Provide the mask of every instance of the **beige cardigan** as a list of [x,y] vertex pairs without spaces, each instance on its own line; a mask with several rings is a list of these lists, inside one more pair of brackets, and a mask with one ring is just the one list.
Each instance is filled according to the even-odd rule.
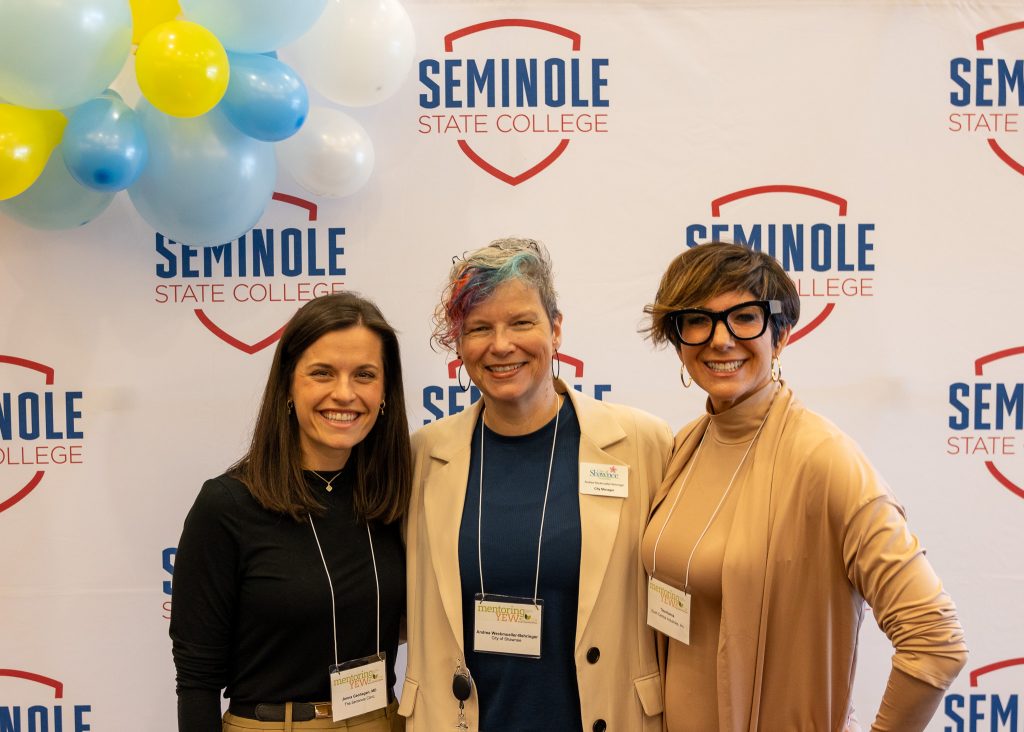
[[[650,506],[650,499],[663,477],[673,438],[667,424],[640,411],[591,399],[556,381],[556,390],[571,398],[581,428],[579,461],[629,466],[628,498],[579,495],[582,537],[575,659],[584,729],[590,730],[596,721],[603,718],[608,732],[655,732],[661,729],[662,697],[653,632],[646,625],[646,585],[638,547]],[[480,402],[467,410],[422,428],[413,436],[414,490],[407,527],[408,665],[399,712],[407,718],[407,732],[438,732],[455,728],[459,705],[452,693],[452,678],[458,664],[463,663],[463,625],[458,550],[458,539],[469,469],[471,436],[482,406]],[[478,701],[475,688],[464,710],[471,731],[478,731]],[[594,663],[587,660],[590,648],[599,648],[600,654]]]
[[[753,467],[747,472],[726,547],[722,579],[723,605],[718,650],[717,688],[720,730],[731,732],[828,730],[840,732],[849,724],[858,632],[867,602],[895,649],[892,666],[937,688],[947,688],[966,661],[966,649],[954,606],[908,528],[903,510],[856,444],[831,423],[804,408],[784,385],[772,405],[750,459]],[[709,421],[706,414],[680,431],[666,477],[655,498],[652,513],[680,477]]]

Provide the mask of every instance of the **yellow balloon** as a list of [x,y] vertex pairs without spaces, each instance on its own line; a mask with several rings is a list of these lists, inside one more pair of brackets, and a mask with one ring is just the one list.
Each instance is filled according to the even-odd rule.
[[132,42],[138,44],[142,39],[153,27],[167,21],[172,20],[182,13],[178,0],[130,0],[133,23],[133,33]]
[[172,20],[156,26],[145,35],[138,47],[135,60],[137,81],[141,92],[152,105],[166,114],[179,117],[196,117],[212,109],[221,99],[226,91],[229,79],[229,64],[226,52],[214,34],[202,26],[188,21]]
[[67,120],[62,113],[52,110],[34,110],[7,104],[0,104],[0,200],[5,200],[23,193],[38,179],[55,147],[60,143]]

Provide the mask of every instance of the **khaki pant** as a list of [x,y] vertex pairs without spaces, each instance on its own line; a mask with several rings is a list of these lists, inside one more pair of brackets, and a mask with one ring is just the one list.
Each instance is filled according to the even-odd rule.
[[397,714],[398,702],[394,702],[385,709],[378,710],[337,722],[326,719],[321,719],[299,722],[266,722],[254,720],[225,713],[223,719],[223,732],[245,732],[251,730],[258,730],[288,732],[306,730],[352,730],[356,732],[403,732],[405,728],[405,719]]

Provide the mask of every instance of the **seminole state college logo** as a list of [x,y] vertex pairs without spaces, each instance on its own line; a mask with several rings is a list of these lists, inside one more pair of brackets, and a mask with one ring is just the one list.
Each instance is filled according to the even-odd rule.
[[[943,708],[945,720],[944,732],[989,732],[1020,732],[1024,727],[1024,712],[1021,708],[1019,690],[1024,687],[1024,658],[1008,658],[981,666],[970,671],[969,675],[962,672],[953,689],[945,695]],[[953,690],[963,683],[966,675],[969,679],[969,690],[966,694]]]
[[[428,385],[423,388],[423,399],[424,417],[422,422],[424,425],[462,411],[479,400],[481,395],[477,386],[471,383],[463,367],[461,377],[463,384],[469,384],[468,389],[464,390],[459,382],[459,371],[462,361],[455,358],[447,364],[447,383]],[[577,358],[561,353],[556,353],[558,364],[554,367],[559,377],[569,386],[579,392],[588,394],[598,400],[602,400],[604,395],[612,390],[612,384],[597,384],[587,385],[583,382],[584,362]]]
[[975,360],[973,378],[950,384],[948,393],[950,410],[948,421],[949,434],[946,443],[946,454],[980,462],[997,483],[1018,497],[1024,499],[1024,471],[1020,470],[1021,457],[1024,453],[1024,386],[1021,379],[1024,369],[1024,346],[1017,346],[979,357]]
[[92,705],[84,703],[69,703],[65,698],[65,684],[61,681],[38,673],[25,670],[0,668],[0,730],[15,732],[87,732],[93,729],[91,717]]
[[276,343],[288,320],[300,305],[319,296],[345,290],[345,227],[324,225],[319,219],[316,203],[275,191],[272,203],[258,225],[235,241],[213,246],[193,246],[181,244],[156,232],[153,240],[154,262],[153,302],[163,307],[178,308],[220,342],[251,356]]
[[418,134],[440,138],[483,172],[513,187],[538,175],[564,155],[573,140],[607,133],[609,126],[609,59],[584,54],[581,34],[570,29],[534,19],[496,19],[457,29],[445,35],[437,56],[420,60],[418,71]]
[[23,500],[39,486],[48,472],[72,469],[84,463],[83,391],[60,389],[54,367],[19,357],[0,354],[0,372],[2,376],[0,396],[0,514],[10,509]]
[[876,225],[857,217],[849,217],[849,202],[839,195],[810,187],[787,184],[771,184],[724,193],[710,201],[710,218],[687,224],[685,228],[686,247],[694,247],[710,241],[725,241],[745,246],[772,256],[793,279],[801,299],[801,319],[805,324],[793,331],[788,344],[795,343],[823,324],[840,304],[857,301],[875,295]]
[[948,114],[946,128],[949,132],[972,136],[985,141],[995,157],[1017,173],[1024,174],[1024,115],[1024,22],[1020,21],[987,29],[976,34],[974,52],[951,59],[949,63],[950,89],[948,99],[951,110]]

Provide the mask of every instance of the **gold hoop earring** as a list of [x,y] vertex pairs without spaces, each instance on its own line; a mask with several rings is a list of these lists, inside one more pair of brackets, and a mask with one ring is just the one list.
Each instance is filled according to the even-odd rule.
[[386,400],[382,400],[382,401],[379,408],[379,412],[382,416],[385,412]]
[[782,372],[780,358],[777,356],[773,356],[771,363],[771,378],[773,382],[779,382],[781,378]]
[[681,365],[680,370],[680,380],[684,388],[689,388],[692,384],[693,381],[691,376],[687,372],[685,365]]

